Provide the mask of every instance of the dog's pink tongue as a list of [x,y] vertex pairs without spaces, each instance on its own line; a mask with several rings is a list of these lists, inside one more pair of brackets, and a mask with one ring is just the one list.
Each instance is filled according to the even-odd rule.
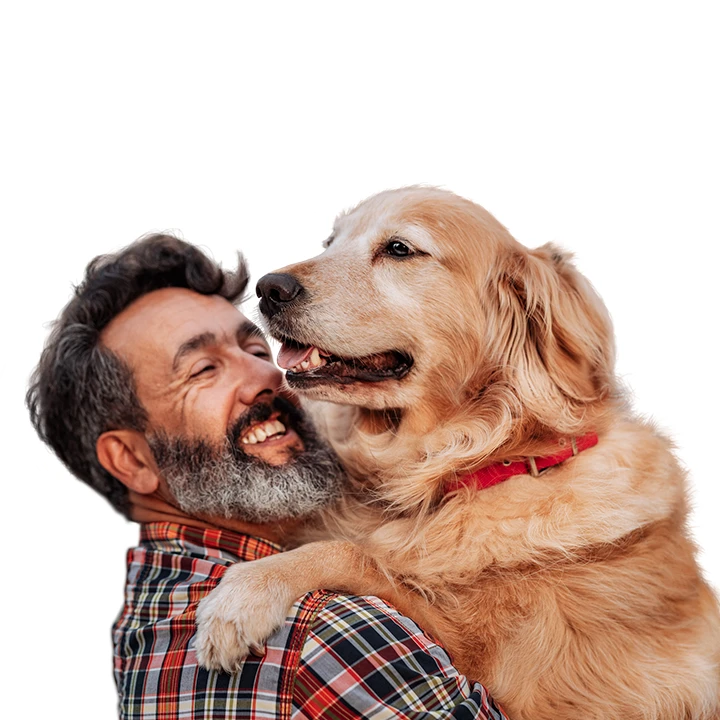
[[303,347],[289,346],[283,343],[279,352],[277,361],[279,366],[284,369],[290,369],[298,365],[309,357],[313,350],[313,346]]

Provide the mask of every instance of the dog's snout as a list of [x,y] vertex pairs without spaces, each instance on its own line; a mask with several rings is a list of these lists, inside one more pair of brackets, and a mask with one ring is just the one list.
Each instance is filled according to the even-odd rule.
[[296,278],[289,274],[281,273],[271,273],[262,277],[258,282],[256,288],[257,295],[261,298],[260,305],[261,312],[269,317],[280,311],[284,305],[295,300],[304,292],[304,288]]

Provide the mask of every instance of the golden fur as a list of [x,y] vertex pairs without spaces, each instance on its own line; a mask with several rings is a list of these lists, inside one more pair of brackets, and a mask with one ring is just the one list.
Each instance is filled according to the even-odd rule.
[[[352,488],[325,522],[334,541],[311,543],[270,560],[235,567],[199,609],[198,651],[205,664],[228,667],[279,623],[293,598],[318,586],[387,598],[441,641],[462,671],[484,683],[513,719],[620,719],[709,720],[720,717],[720,616],[716,599],[701,577],[688,531],[685,478],[667,439],[629,412],[615,377],[612,326],[602,302],[563,252],[551,245],[527,251],[483,208],[443,190],[415,187],[376,195],[338,219],[328,249],[320,257],[278,271],[291,274],[307,289],[307,299],[287,321],[295,339],[352,359],[393,349],[410,353],[415,363],[406,378],[370,384],[322,385],[306,389],[317,417],[353,477]],[[441,488],[452,477],[496,461],[548,454],[557,439],[592,432],[599,434],[599,445],[535,477],[521,475],[483,491],[465,489],[446,495]],[[416,254],[400,260],[382,253],[390,238],[401,238]],[[272,611],[252,598],[263,588],[278,599]]]

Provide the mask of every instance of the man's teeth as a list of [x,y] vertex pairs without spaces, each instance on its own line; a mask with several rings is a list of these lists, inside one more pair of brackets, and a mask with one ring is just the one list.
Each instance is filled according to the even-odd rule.
[[249,432],[242,436],[241,441],[244,444],[255,444],[260,443],[271,437],[278,435],[285,434],[286,428],[282,422],[278,420],[272,420],[253,427]]
[[321,357],[320,353],[317,347],[314,347],[308,360],[306,360],[291,368],[291,372],[302,372],[321,367],[327,364],[325,358]]

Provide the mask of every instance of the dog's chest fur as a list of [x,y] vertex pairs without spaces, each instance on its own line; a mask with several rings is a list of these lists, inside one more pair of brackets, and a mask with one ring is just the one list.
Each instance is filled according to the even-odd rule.
[[423,518],[373,516],[373,509],[356,507],[349,513],[357,541],[385,572],[408,587],[420,589],[430,604],[419,598],[408,614],[423,617],[426,629],[444,642],[457,666],[471,677],[481,678],[515,718],[640,718],[636,699],[642,696],[645,709],[653,705],[659,716],[682,717],[685,711],[666,704],[684,702],[688,708],[701,706],[720,687],[720,678],[708,663],[711,657],[719,667],[720,621],[713,596],[700,577],[687,531],[683,474],[664,440],[647,425],[627,420],[604,433],[596,452],[578,457],[538,478],[520,477],[484,491],[464,490]]

